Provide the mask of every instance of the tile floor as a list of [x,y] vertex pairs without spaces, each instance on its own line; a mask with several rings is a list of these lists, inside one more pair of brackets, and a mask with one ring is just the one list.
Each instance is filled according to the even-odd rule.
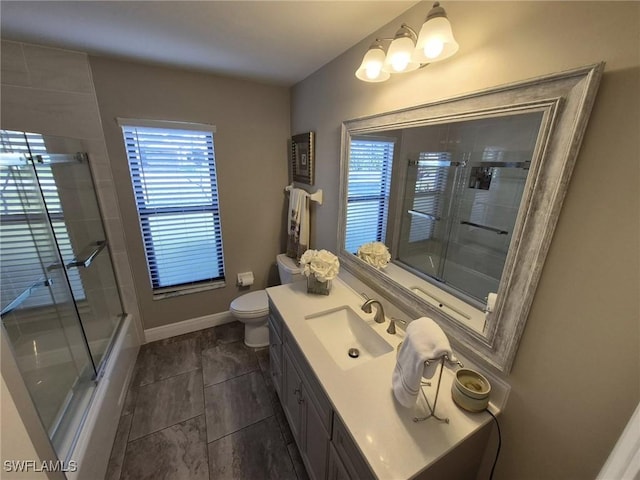
[[119,422],[106,477],[107,480],[169,479],[176,480],[260,479],[299,480],[308,478],[269,375],[269,348],[251,349],[243,344],[243,326],[239,321],[204,330],[143,345],[138,355],[134,375]]

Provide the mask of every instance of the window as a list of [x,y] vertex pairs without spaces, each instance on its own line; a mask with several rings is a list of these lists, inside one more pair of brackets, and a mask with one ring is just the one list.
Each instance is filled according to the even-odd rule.
[[375,240],[385,242],[390,191],[392,165],[395,141],[391,140],[361,137],[352,139],[350,146],[350,158],[348,178],[348,192],[345,247],[347,251],[354,253],[361,244]]
[[155,294],[224,285],[223,249],[214,150],[215,126],[176,122],[145,121],[120,119],[132,180],[150,280]]

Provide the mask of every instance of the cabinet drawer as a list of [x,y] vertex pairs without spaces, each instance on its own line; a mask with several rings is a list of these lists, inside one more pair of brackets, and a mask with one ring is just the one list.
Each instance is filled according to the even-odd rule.
[[331,432],[333,412],[332,406],[320,383],[308,363],[304,355],[291,335],[289,331],[285,329],[283,338],[285,346],[289,351],[296,364],[296,366],[300,372],[305,382],[310,398],[314,402],[323,426],[330,437]]
[[332,443],[346,471],[348,472],[349,478],[361,480],[376,479],[359,450],[349,435],[338,415],[334,415],[333,424],[333,432]]

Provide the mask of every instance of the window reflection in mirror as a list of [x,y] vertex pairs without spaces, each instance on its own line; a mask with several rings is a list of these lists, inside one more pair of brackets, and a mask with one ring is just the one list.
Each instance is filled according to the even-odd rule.
[[[345,239],[345,250],[354,253],[364,242],[383,241],[391,250],[393,264],[426,280],[480,310],[485,308],[489,293],[497,292],[543,118],[542,111],[536,111],[437,125],[421,126],[367,135],[353,135],[350,142]],[[414,293],[428,297],[428,293],[414,289]]]

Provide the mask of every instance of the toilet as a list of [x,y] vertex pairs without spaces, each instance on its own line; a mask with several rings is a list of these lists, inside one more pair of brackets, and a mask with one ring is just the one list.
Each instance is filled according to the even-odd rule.
[[[234,318],[243,323],[245,327],[244,343],[249,347],[256,348],[269,346],[268,316],[269,312],[268,297],[265,290],[260,290],[245,294],[233,300],[230,305],[230,312]],[[295,259],[288,257],[284,254],[280,254],[276,257],[281,284],[286,284],[304,280],[305,278]]]

